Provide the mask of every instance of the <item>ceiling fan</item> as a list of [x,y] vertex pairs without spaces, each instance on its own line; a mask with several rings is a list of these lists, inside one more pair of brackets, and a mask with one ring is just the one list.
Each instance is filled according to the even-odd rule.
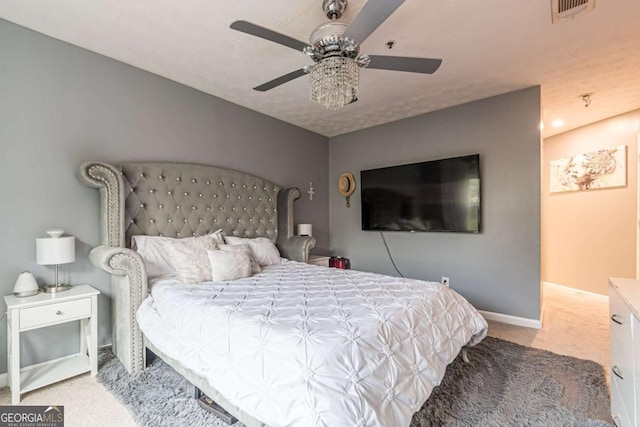
[[368,68],[429,74],[434,73],[442,63],[441,59],[387,56],[381,55],[359,55],[360,45],[406,0],[368,0],[350,25],[346,23],[337,21],[347,7],[347,0],[323,0],[322,7],[330,21],[315,28],[310,36],[310,43],[308,44],[285,35],[249,22],[241,20],[232,23],[229,28],[274,42],[307,54],[315,63],[294,71],[255,87],[255,91],[267,91],[293,80],[306,74],[310,75],[310,98],[329,109],[336,110],[358,100],[359,68]]

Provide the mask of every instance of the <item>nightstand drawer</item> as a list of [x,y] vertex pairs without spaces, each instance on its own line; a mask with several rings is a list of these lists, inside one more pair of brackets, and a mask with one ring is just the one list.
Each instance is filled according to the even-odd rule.
[[31,308],[27,308],[20,310],[20,330],[60,323],[66,320],[71,320],[91,316],[91,298],[85,298],[79,300],[56,303]]

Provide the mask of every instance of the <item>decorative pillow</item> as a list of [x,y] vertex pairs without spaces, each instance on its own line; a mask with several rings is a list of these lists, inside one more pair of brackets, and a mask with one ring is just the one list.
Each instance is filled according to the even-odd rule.
[[251,261],[247,252],[237,251],[211,250],[207,252],[210,265],[210,273],[212,280],[217,282],[224,281],[231,281],[251,276]]
[[281,263],[280,253],[274,243],[269,238],[260,237],[251,239],[249,238],[242,238],[230,236],[225,236],[225,241],[228,243],[233,245],[243,243],[247,243],[251,250],[253,257],[262,267]]
[[200,239],[205,240],[209,240],[213,239],[214,243],[225,244],[221,229],[216,231],[205,236],[193,237],[178,239],[169,237],[159,236],[136,235],[132,236],[132,249],[137,251],[141,256],[145,263],[148,281],[161,277],[168,277],[177,276],[177,272],[172,265],[170,256],[163,247],[163,242],[180,240],[187,241]]
[[250,246],[246,243],[241,244],[234,244],[236,245],[231,244],[219,245],[218,248],[223,251],[234,252],[240,252],[245,253],[249,256],[251,263],[251,269],[253,274],[261,273],[261,268],[259,263],[254,259]]
[[172,239],[162,242],[162,246],[169,256],[169,260],[174,269],[183,283],[200,283],[212,280],[211,273],[207,251],[217,249],[217,244],[211,236],[204,236],[199,238]]

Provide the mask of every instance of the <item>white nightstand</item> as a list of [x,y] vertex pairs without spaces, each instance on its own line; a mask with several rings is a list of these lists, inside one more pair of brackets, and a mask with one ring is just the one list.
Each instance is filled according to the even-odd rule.
[[330,257],[328,256],[322,256],[311,255],[309,258],[308,263],[310,264],[323,266],[328,267],[329,265],[329,261]]
[[[100,292],[88,285],[80,285],[58,294],[41,293],[30,297],[18,298],[12,295],[4,297],[7,307],[8,365],[8,381],[11,391],[12,404],[19,404],[20,394],[90,371],[92,376],[97,375],[97,313],[97,297]],[[80,353],[21,368],[20,367],[20,332],[60,324],[80,320],[81,330]]]

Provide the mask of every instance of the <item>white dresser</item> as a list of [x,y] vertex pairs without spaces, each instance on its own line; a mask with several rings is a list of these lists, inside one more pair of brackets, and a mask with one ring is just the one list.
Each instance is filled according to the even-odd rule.
[[640,427],[640,280],[612,278],[609,280],[611,345],[611,405],[612,417],[617,425],[623,427]]

